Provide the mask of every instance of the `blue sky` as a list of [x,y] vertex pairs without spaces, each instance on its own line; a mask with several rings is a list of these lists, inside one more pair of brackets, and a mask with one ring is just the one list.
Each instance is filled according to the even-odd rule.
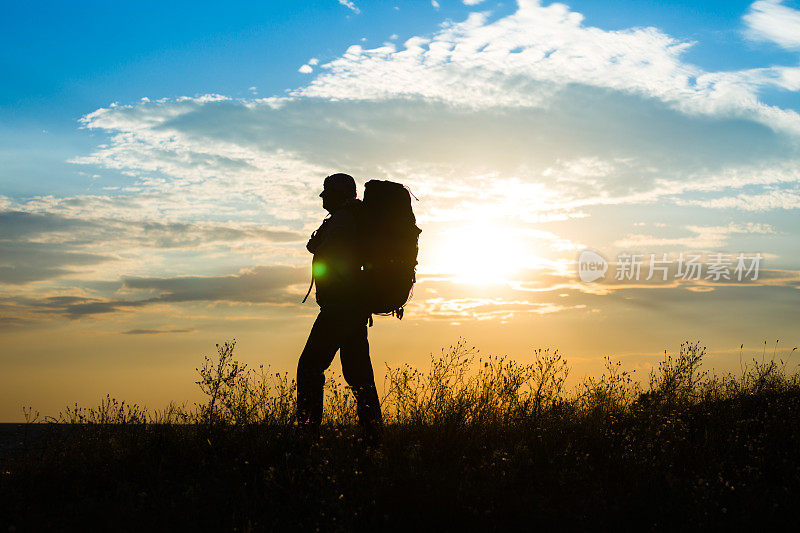
[[[324,175],[348,170],[360,185],[372,177],[395,179],[412,187],[422,232],[418,286],[402,323],[380,320],[372,332],[376,369],[389,362],[425,360],[425,354],[464,335],[487,350],[523,357],[531,346],[558,346],[586,373],[599,368],[600,355],[616,354],[644,372],[664,348],[693,337],[709,345],[715,367],[731,369],[741,343],[754,347],[767,338],[796,343],[800,255],[800,2],[726,2],[579,1],[563,4],[532,1],[323,2],[149,3],[12,4],[0,22],[0,232],[0,323],[9,347],[3,361],[13,377],[0,382],[0,404],[42,402],[59,405],[115,387],[149,403],[171,399],[153,392],[157,382],[187,382],[200,350],[236,335],[248,361],[291,369],[316,309],[299,305],[307,283],[309,259],[302,244],[324,215],[317,194]],[[668,283],[580,282],[575,259],[587,247],[606,256],[613,273],[619,254],[763,254],[762,276],[751,283],[674,280]],[[62,376],[72,376],[78,385],[68,390]]]
[[[155,98],[211,93],[246,96],[250,86],[257,86],[261,94],[281,94],[306,82],[296,69],[310,57],[330,60],[364,37],[368,45],[377,45],[395,35],[402,39],[431,33],[447,18],[458,20],[475,9],[490,10],[496,18],[514,10],[513,2],[485,2],[469,7],[457,1],[442,1],[438,10],[426,2],[361,2],[359,15],[334,0],[295,4],[280,2],[138,2],[135,7],[103,2],[33,2],[8,4],[1,24],[3,49],[0,61],[7,78],[0,91],[3,123],[15,127],[60,125],[65,130],[73,129],[75,120],[87,111],[115,101],[132,102],[144,96]],[[709,70],[749,68],[772,64],[795,64],[798,56],[773,44],[756,44],[742,40],[742,17],[752,3],[747,1],[667,2],[617,0],[605,2],[577,1],[568,4],[585,15],[587,24],[611,31],[640,26],[655,26],[678,39],[698,42],[686,55],[686,60]]]
[[[16,195],[37,194],[52,190],[77,191],[87,185],[75,169],[62,163],[72,154],[91,148],[96,142],[76,127],[79,117],[110,102],[132,103],[145,96],[152,99],[215,93],[238,97],[253,96],[250,87],[256,87],[259,95],[281,95],[304,84],[309,77],[296,70],[312,56],[324,61],[338,57],[350,44],[363,42],[365,46],[376,46],[397,34],[399,42],[410,36],[431,34],[447,19],[459,20],[475,9],[490,11],[493,18],[513,12],[515,3],[485,1],[470,7],[457,0],[442,1],[437,9],[428,2],[375,1],[358,3],[359,14],[334,0],[294,3],[276,2],[139,2],[135,7],[103,2],[37,2],[9,4],[0,23],[0,66],[7,80],[0,88],[0,135],[3,169],[0,174],[5,191]],[[768,64],[796,65],[798,55],[773,43],[745,40],[742,18],[752,3],[747,1],[718,2],[613,0],[604,2],[576,1],[568,4],[576,11],[584,14],[586,24],[612,31],[641,26],[655,26],[678,39],[695,42],[683,58],[707,70],[755,68]],[[777,90],[762,93],[763,101],[798,110],[800,103],[797,93]],[[59,179],[48,178],[58,172]]]

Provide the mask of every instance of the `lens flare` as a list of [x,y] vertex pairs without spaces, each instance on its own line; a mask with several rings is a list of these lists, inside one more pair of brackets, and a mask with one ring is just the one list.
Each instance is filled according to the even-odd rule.
[[327,266],[323,263],[318,261],[313,264],[312,269],[313,275],[318,278],[325,275],[327,271]]

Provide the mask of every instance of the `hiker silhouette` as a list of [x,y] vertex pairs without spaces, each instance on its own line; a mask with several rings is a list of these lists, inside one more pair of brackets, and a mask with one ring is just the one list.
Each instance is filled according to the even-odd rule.
[[324,373],[334,359],[336,352],[340,352],[343,376],[355,395],[359,423],[369,438],[378,438],[382,430],[382,417],[369,352],[367,325],[372,319],[362,288],[362,245],[360,241],[359,222],[362,206],[357,198],[355,181],[350,175],[338,173],[325,178],[321,199],[329,215],[311,236],[306,247],[313,254],[312,267],[312,285],[316,284],[316,300],[320,309],[299,360],[297,372],[297,419],[301,426],[315,433],[319,431],[323,410]]

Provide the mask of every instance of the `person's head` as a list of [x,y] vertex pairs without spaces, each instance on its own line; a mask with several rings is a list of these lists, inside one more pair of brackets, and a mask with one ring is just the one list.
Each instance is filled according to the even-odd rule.
[[323,189],[319,196],[323,199],[323,208],[330,212],[336,209],[349,199],[356,198],[356,186],[354,178],[347,174],[337,173],[325,177]]

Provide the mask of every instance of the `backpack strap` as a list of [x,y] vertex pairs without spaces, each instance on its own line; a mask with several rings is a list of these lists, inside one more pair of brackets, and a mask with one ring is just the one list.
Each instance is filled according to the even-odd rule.
[[307,300],[308,296],[309,296],[311,291],[314,284],[314,280],[313,271],[312,269],[311,283],[306,294],[301,303],[305,303]]

